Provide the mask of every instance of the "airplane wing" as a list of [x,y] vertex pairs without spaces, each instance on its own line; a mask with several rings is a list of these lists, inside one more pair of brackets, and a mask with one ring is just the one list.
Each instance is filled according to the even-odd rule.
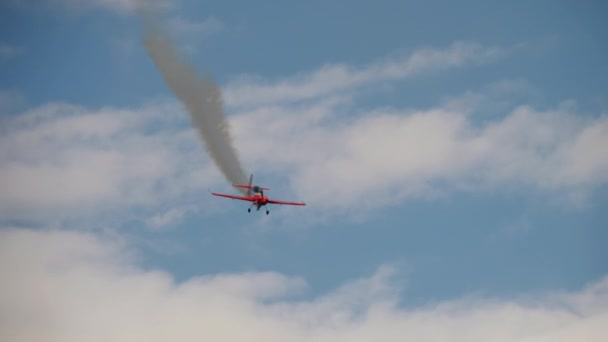
[[303,206],[307,205],[303,202],[291,202],[287,201],[271,200],[269,198],[268,203],[275,204],[284,205],[288,205]]
[[240,196],[225,194],[211,192],[212,195],[229,198],[253,202],[254,200],[252,197]]

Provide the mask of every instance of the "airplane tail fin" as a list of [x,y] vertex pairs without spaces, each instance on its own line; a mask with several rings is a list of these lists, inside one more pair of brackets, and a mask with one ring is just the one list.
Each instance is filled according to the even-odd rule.
[[247,195],[250,196],[251,196],[252,189],[253,183],[253,174],[250,174],[250,178],[249,179]]
[[232,184],[233,186],[238,188],[247,189],[247,196],[251,196],[253,194],[251,194],[253,187],[253,174],[251,174],[247,185],[243,184]]
[[241,184],[231,184],[235,187],[244,189],[248,189],[247,191],[247,195],[250,196],[252,195],[252,191],[255,187],[256,191],[263,190],[270,190],[270,188],[258,186],[254,186],[253,183],[253,174],[251,174],[249,179],[249,183],[247,185]]

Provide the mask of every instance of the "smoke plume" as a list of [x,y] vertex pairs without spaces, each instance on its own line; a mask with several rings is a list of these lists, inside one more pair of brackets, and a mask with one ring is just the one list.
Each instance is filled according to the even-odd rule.
[[198,76],[195,68],[180,59],[177,49],[171,42],[160,26],[160,23],[149,14],[140,14],[144,24],[144,44],[148,54],[161,74],[166,84],[186,108],[207,150],[217,166],[228,181],[232,183],[244,183],[246,178],[236,150],[233,145],[229,130],[229,124],[224,115],[221,91],[214,81],[210,76]]

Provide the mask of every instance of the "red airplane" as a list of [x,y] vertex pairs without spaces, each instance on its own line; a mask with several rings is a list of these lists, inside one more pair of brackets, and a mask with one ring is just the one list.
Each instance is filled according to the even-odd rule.
[[[248,208],[248,212],[250,212],[252,207],[256,206],[258,212],[262,206],[266,206],[268,204],[289,205],[300,206],[305,206],[306,204],[302,202],[294,202],[274,200],[269,199],[268,197],[264,195],[264,190],[270,190],[269,188],[252,185],[253,175],[250,175],[249,183],[248,185],[240,184],[233,184],[234,187],[242,188],[247,189],[247,196],[241,196],[217,193],[211,192],[212,195],[234,199],[242,200],[252,202],[252,205]],[[266,215],[269,215],[269,210],[267,208]]]

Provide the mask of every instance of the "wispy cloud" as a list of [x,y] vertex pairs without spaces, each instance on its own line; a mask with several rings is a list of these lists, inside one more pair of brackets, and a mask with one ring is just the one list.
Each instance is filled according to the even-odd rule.
[[374,84],[405,79],[414,75],[488,62],[508,52],[509,48],[489,47],[469,42],[457,42],[445,49],[421,48],[401,58],[384,59],[359,68],[343,64],[329,65],[310,72],[281,80],[243,79],[227,84],[225,88],[226,100],[233,112],[235,133],[242,147],[241,153],[252,165],[261,165],[277,174],[287,174],[297,196],[324,208],[356,210],[397,203],[406,198],[435,196],[453,190],[502,189],[515,186],[582,201],[597,186],[608,182],[608,159],[598,146],[608,143],[605,131],[608,126],[605,116],[584,119],[574,108],[557,104],[550,110],[539,110],[528,103],[538,92],[523,79],[497,82],[479,91],[469,91],[427,108],[414,109],[384,108],[361,110],[356,108],[351,100]]
[[148,226],[154,229],[161,229],[179,224],[189,212],[197,210],[195,206],[183,206],[179,207],[172,208],[158,214],[154,215],[146,220]]
[[301,106],[281,105],[264,107],[240,114],[234,120],[235,133],[243,154],[250,164],[264,165],[264,169],[287,175],[298,196],[304,198],[316,207],[350,209],[357,207],[358,211],[408,198],[434,196],[439,192],[517,188],[545,192],[555,198],[565,198],[573,194],[585,194],[608,181],[608,157],[600,146],[608,146],[608,119],[604,116],[593,118],[584,118],[571,109],[558,107],[542,111],[526,105],[518,106],[500,116],[479,122],[473,112],[474,108],[458,108],[449,103],[419,110],[381,109],[362,112],[353,117],[340,114],[351,108],[339,102],[326,101]]
[[384,81],[393,81],[410,77],[418,73],[435,71],[488,61],[504,53],[503,49],[496,47],[487,47],[473,42],[457,42],[445,49],[427,48],[421,48],[406,56],[378,61],[361,68],[357,68],[344,64],[337,64],[327,65],[309,73],[301,74],[284,80],[269,82],[259,79],[247,78],[230,83],[225,89],[225,98],[229,106],[240,107],[293,102],[337,95],[356,88]]
[[[298,83],[291,79],[277,84],[311,89],[306,101],[293,103],[296,95],[269,97],[234,109],[230,119],[236,146],[247,167],[257,174],[274,176],[275,181],[289,187],[280,195],[306,201],[312,210],[338,215],[343,212],[365,214],[370,209],[399,203],[412,198],[430,198],[459,191],[500,191],[517,189],[544,193],[554,199],[581,204],[598,187],[608,182],[608,158],[600,146],[608,146],[608,120],[605,116],[583,117],[572,107],[559,105],[543,110],[518,102],[501,105],[501,114],[480,118],[479,111],[486,111],[486,105],[504,102],[501,93],[511,100],[513,91],[528,87],[525,82],[499,82],[479,92],[469,92],[427,108],[405,109],[387,107],[363,110],[354,108],[351,98],[356,87],[347,81],[325,93],[317,89],[319,70],[301,78],[308,82]],[[107,108],[95,110],[64,104],[48,104],[2,121],[0,143],[0,212],[5,219],[46,219],[89,215],[93,212],[139,207],[157,213],[142,220],[159,228],[166,222],[178,221],[184,215],[177,209],[191,204],[191,195],[203,191],[219,180],[183,111],[174,103],[127,109]],[[355,75],[376,75],[372,70],[394,70],[384,62],[346,74],[349,81]],[[447,53],[435,53],[438,59],[461,61],[466,53]],[[376,82],[377,76],[356,76],[358,88]],[[407,62],[398,70],[420,70],[419,62]],[[266,95],[270,88],[262,85],[258,93]],[[493,55],[489,52],[471,54],[477,56]]]
[[401,341],[406,340],[447,341],[457,339],[472,341],[605,341],[608,337],[608,279],[603,279],[576,291],[537,294],[532,301],[520,298],[502,299],[478,297],[457,299],[414,308],[401,308],[400,284],[393,279],[394,270],[389,266],[380,267],[375,274],[350,282],[321,296],[308,300],[294,300],[291,296],[306,290],[307,286],[303,279],[272,272],[203,275],[178,283],[167,273],[157,270],[144,270],[133,262],[130,251],[121,244],[89,234],[18,229],[1,229],[0,234],[0,267],[3,277],[0,287],[1,308],[0,339],[15,341],[47,340],[80,341],[93,339],[119,341],[126,340],[204,340],[225,341],[248,340],[281,341]]
[[[252,93],[260,95],[251,97],[240,85],[227,84],[228,94],[244,96],[232,112],[231,123],[236,145],[248,168],[257,173],[273,174],[278,182],[289,185],[293,197],[308,202],[313,210],[336,214],[354,211],[364,215],[370,209],[401,202],[411,198],[427,198],[456,191],[501,191],[505,189],[542,192],[555,199],[583,202],[594,189],[608,182],[608,158],[600,146],[608,146],[608,120],[605,116],[583,117],[573,107],[556,105],[553,109],[540,110],[524,103],[511,103],[502,107],[500,114],[480,119],[477,113],[489,103],[501,103],[501,92],[511,99],[514,90],[529,87],[525,82],[499,82],[478,93],[469,92],[427,108],[414,109],[384,108],[356,110],[351,101],[355,89],[383,80],[398,79],[413,73],[490,58],[498,52],[475,45],[456,45],[444,50],[423,50],[414,53],[400,62],[378,62],[360,69],[344,66],[342,77],[329,77],[320,70],[270,85],[266,82],[248,83]],[[48,104],[3,121],[0,144],[0,212],[5,219],[45,219],[89,215],[92,211],[117,210],[126,206],[170,211],[145,219],[150,225],[160,227],[184,216],[177,208],[189,205],[189,195],[206,189],[219,179],[181,109],[174,103],[130,109],[108,108],[93,110],[67,104]],[[337,83],[329,86],[324,79],[334,79]],[[184,201],[167,207],[169,200]]]
[[0,215],[5,219],[50,220],[99,214],[111,209],[115,213],[128,209],[161,207],[167,201],[178,200],[189,193],[204,191],[215,178],[216,171],[208,165],[206,155],[185,115],[176,105],[155,104],[135,110],[106,108],[95,110],[64,104],[48,104],[15,117],[4,118],[0,130],[0,186],[3,190],[0,194]]

